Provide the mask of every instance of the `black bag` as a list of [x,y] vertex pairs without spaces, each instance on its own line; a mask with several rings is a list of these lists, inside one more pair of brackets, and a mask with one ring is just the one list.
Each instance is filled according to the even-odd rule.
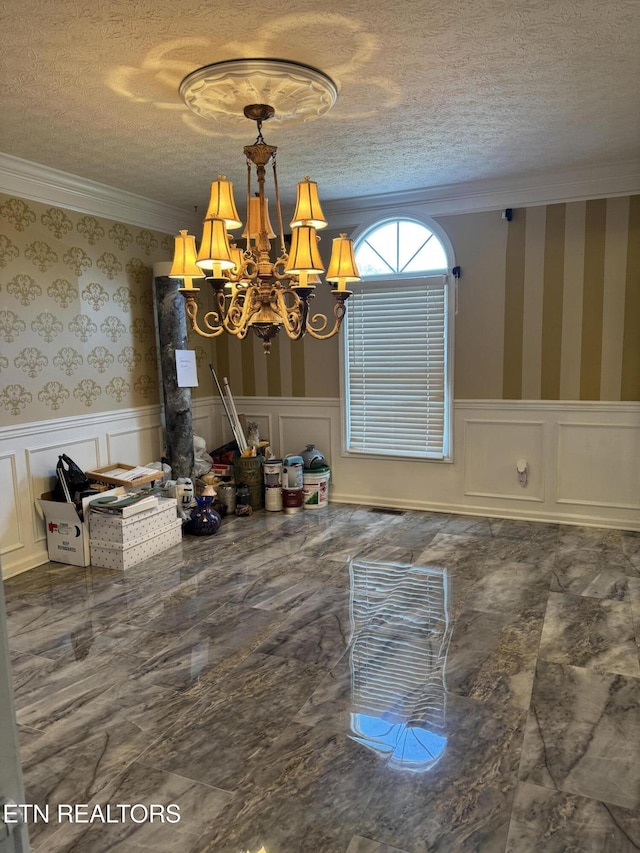
[[78,465],[65,453],[59,456],[56,468],[57,479],[58,478],[53,494],[54,500],[66,502],[78,502],[78,495],[91,489],[91,485],[86,475]]

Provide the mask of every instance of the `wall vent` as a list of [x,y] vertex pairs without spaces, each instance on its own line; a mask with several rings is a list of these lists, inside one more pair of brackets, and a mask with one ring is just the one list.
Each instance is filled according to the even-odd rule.
[[369,510],[372,513],[394,515],[404,515],[406,511],[398,509],[389,507],[374,507]]

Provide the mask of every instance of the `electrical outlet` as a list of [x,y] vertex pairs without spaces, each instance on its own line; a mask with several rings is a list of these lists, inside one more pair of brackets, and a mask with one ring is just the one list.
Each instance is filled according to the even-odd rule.
[[526,460],[522,458],[517,460],[516,467],[517,477],[519,484],[523,487],[527,487],[528,477],[528,464]]

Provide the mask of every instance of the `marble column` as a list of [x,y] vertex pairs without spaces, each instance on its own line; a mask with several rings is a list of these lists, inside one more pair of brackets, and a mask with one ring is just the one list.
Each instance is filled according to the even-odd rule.
[[176,350],[187,349],[187,330],[183,296],[178,291],[181,282],[167,277],[171,263],[159,263],[154,265],[154,291],[157,339],[162,399],[164,408],[165,452],[168,463],[171,467],[173,480],[179,477],[192,477],[194,466],[193,430],[190,387],[178,387],[175,354]]

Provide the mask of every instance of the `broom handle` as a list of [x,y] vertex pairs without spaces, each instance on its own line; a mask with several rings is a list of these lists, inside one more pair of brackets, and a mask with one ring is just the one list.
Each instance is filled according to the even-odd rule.
[[245,451],[248,445],[241,426],[233,398],[231,392],[227,377],[223,377],[223,383],[228,396],[228,401],[238,435],[236,439],[241,453]]
[[209,365],[212,374],[219,394],[227,417],[235,439],[239,449],[241,450],[240,446],[241,442],[237,430],[229,405],[218,379],[212,364]]

